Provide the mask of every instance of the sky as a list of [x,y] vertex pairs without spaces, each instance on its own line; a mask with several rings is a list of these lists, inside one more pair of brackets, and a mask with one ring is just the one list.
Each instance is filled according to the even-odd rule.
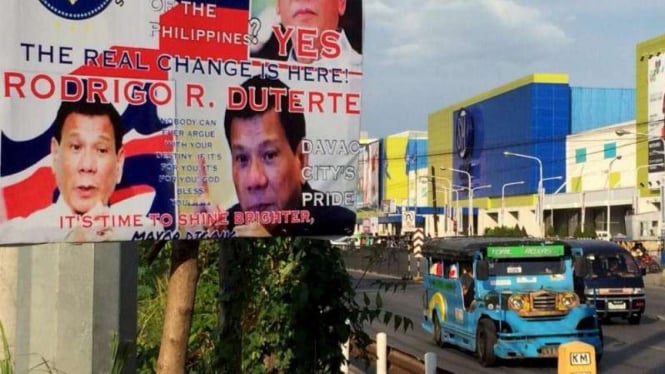
[[570,86],[577,87],[635,88],[635,48],[638,43],[665,34],[665,1],[659,0],[555,0],[363,0],[364,22],[361,132],[365,130],[372,139],[408,130],[427,130],[427,118],[430,113],[533,73],[568,73]]

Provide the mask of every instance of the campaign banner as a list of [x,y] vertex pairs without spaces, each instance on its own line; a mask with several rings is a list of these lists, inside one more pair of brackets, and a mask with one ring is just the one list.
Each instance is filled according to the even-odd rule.
[[188,239],[282,236],[324,237],[350,235],[354,229],[359,156],[363,149],[359,142],[362,65],[362,4],[360,0],[305,2],[278,0],[160,0],[142,1],[96,0],[11,0],[2,6],[0,73],[0,244]]
[[648,180],[653,189],[660,184],[665,174],[665,132],[665,56],[658,56],[649,57],[648,64],[648,152]]
[[379,141],[372,141],[362,144],[362,151],[359,155],[358,167],[357,208],[362,209],[377,209],[379,204]]

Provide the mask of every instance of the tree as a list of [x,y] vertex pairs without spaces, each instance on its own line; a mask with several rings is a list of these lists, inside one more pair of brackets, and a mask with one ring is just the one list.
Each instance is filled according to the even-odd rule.
[[[341,250],[330,245],[329,241],[300,238],[267,238],[263,239],[234,239],[221,242],[203,241],[198,249],[193,243],[172,243],[180,250],[172,251],[162,341],[156,366],[158,372],[195,372],[291,373],[331,372],[331,368],[338,368],[343,361],[340,345],[350,339],[362,352],[371,340],[363,330],[365,322],[379,321],[398,329],[413,328],[413,321],[383,308],[382,292],[406,288],[407,281],[378,282],[378,290],[357,295],[343,260]],[[140,348],[141,368],[152,368],[150,354],[156,354],[155,344]],[[167,268],[165,256],[160,256],[159,262],[143,269],[140,274],[153,273],[154,266],[158,265],[156,274]],[[369,255],[366,270],[383,260],[385,249]],[[154,287],[141,285],[142,294],[155,295]],[[201,317],[201,313],[210,313],[210,306],[216,306],[213,316]],[[195,262],[197,255],[201,269],[196,270]],[[211,338],[211,345],[200,340]],[[154,276],[142,279],[149,282]],[[197,288],[201,297],[194,295]],[[188,350],[188,341],[194,350]],[[139,313],[145,317],[153,314]]]
[[198,255],[200,242],[196,240],[174,240],[171,250],[171,267],[168,287],[163,330],[156,371],[160,373],[185,373],[185,365],[193,311],[199,274],[198,267]]
[[[356,293],[346,269],[340,250],[330,245],[329,241],[301,238],[273,238],[268,239],[247,239],[233,240],[235,265],[229,267],[229,279],[233,290],[223,299],[231,301],[224,313],[228,328],[239,333],[232,334],[236,338],[222,338],[218,345],[218,368],[225,372],[261,373],[268,372],[310,373],[315,372],[330,372],[339,367],[343,359],[340,346],[351,337],[357,346],[366,347],[370,339],[363,331],[364,323],[378,319],[385,323],[392,323],[395,328],[412,328],[414,324],[410,320],[384,310],[380,293],[371,298],[363,294],[363,306],[356,303]],[[240,371],[237,366],[237,349],[239,345],[242,359]],[[383,284],[378,287],[388,290],[389,284]]]

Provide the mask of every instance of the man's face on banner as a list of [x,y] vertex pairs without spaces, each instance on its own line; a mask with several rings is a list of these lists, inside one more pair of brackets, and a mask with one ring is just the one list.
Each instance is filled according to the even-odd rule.
[[61,196],[74,212],[80,214],[86,213],[98,204],[108,205],[109,199],[121,177],[124,160],[124,154],[122,149],[116,150],[113,126],[108,116],[104,115],[86,115],[72,112],[64,121],[60,144],[54,137],[51,141],[51,152],[53,159],[53,169]]
[[281,19],[282,25],[289,26],[316,28],[319,30],[336,29],[338,26],[340,16],[344,14],[346,7],[346,0],[311,0],[307,1],[297,0],[277,0],[277,12]]
[[302,152],[301,143],[294,154],[290,146],[277,113],[272,109],[264,113],[248,118],[236,118],[231,122],[230,143],[232,159],[232,174],[237,196],[242,210],[247,211],[266,211],[293,209],[301,206],[301,190],[302,182],[301,171],[306,163],[306,158]]

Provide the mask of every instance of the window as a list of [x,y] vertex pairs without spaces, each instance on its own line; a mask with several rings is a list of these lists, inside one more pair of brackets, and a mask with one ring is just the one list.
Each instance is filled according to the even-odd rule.
[[586,162],[586,148],[575,149],[575,159],[576,163],[582,163]]
[[604,158],[607,159],[611,159],[616,157],[616,144],[617,143],[613,142],[612,143],[608,143],[604,144]]

